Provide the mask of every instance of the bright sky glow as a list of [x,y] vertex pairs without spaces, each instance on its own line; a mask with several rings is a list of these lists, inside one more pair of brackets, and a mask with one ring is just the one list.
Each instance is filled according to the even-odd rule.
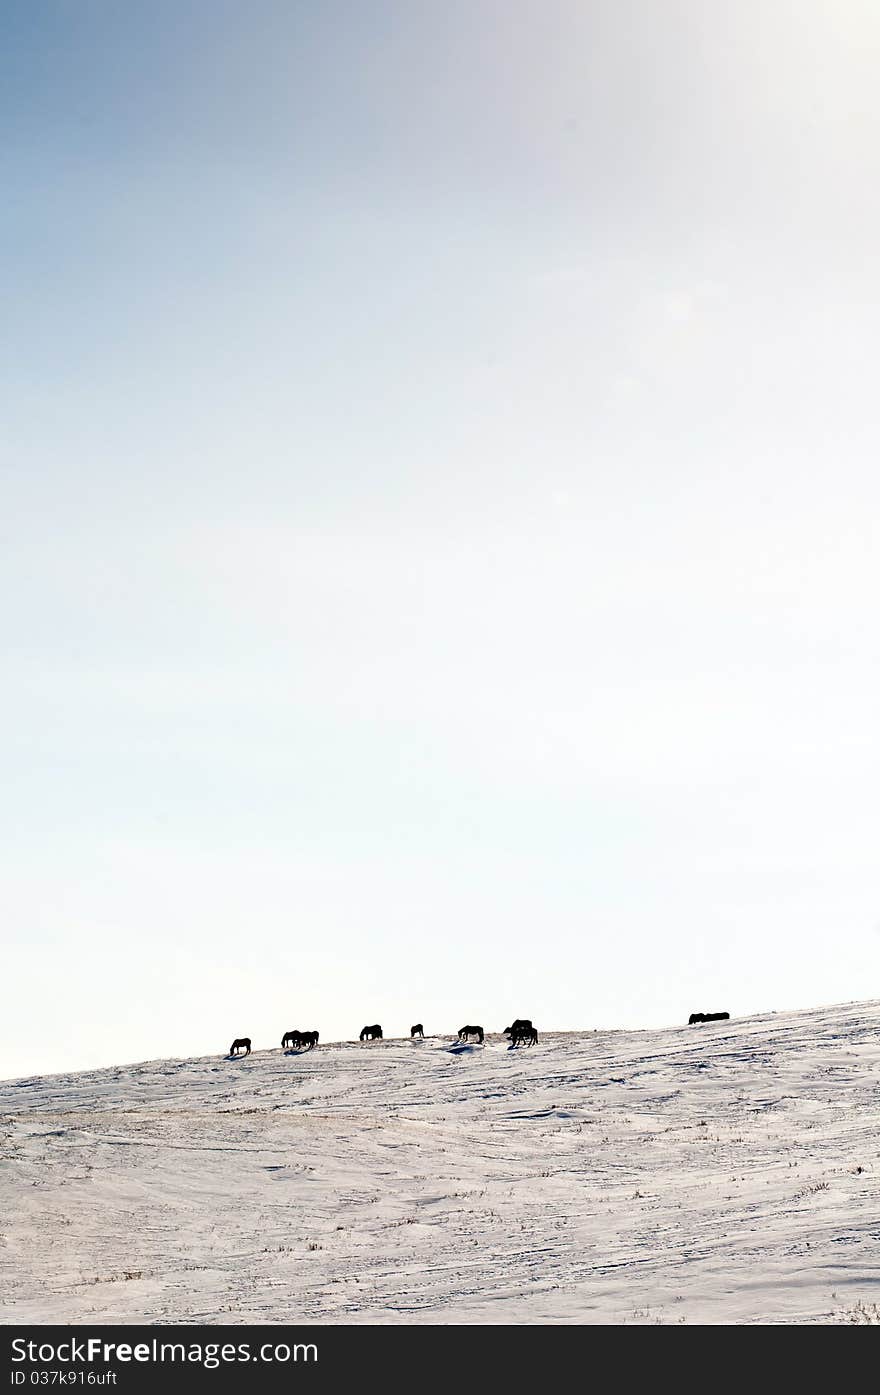
[[699,1009],[744,1013],[877,996],[879,967],[880,431],[876,387],[880,277],[880,10],[867,0],[486,0],[286,2],[23,0],[3,5],[0,51],[0,266],[5,334],[0,342],[0,606],[2,610],[2,1076],[221,1050],[238,1034],[269,1047],[291,1026],[347,1038],[375,1020],[396,1036],[420,1019],[431,1032],[528,1015],[545,1028],[671,1024]]

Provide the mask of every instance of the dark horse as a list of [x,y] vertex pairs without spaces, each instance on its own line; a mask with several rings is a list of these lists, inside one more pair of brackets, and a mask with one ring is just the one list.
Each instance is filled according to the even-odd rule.
[[504,1034],[515,1037],[525,1032],[529,1032],[534,1029],[531,1019],[515,1019],[511,1025],[504,1029]]
[[289,1047],[293,1049],[300,1049],[302,1034],[295,1029],[285,1033],[281,1042],[282,1049],[286,1049]]
[[511,1045],[514,1048],[524,1041],[527,1045],[532,1045],[537,1044],[538,1040],[537,1030],[530,1024],[528,1026],[523,1025],[510,1029]]
[[375,1039],[383,1039],[382,1027],[378,1024],[370,1026],[365,1026],[360,1033],[360,1041]]
[[417,1036],[423,1038],[424,1038],[424,1031],[422,1023],[419,1023],[411,1026],[411,1037],[413,1038]]
[[251,1050],[251,1038],[242,1038],[240,1039],[235,1039],[232,1044],[229,1053],[230,1056],[236,1055],[240,1048],[244,1048],[244,1055],[250,1054]]
[[318,1031],[299,1032],[299,1042],[301,1048],[311,1049],[318,1045],[319,1035]]
[[459,1029],[458,1036],[460,1041],[465,1041],[472,1036],[476,1036],[481,1045],[484,1040],[484,1033],[482,1027],[477,1025],[467,1025]]
[[711,1013],[698,1013],[690,1014],[688,1025],[713,1021],[725,1020],[729,1020],[730,1016],[729,1012]]

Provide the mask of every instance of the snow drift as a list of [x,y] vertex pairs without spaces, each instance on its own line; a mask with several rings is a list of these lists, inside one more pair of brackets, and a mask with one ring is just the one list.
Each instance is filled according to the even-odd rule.
[[297,1057],[270,1050],[239,1059],[168,1060],[68,1075],[0,1082],[0,1228],[5,1321],[48,1323],[126,1322],[531,1323],[870,1321],[880,1295],[880,1003],[863,1003],[656,1031],[542,1033],[539,1047],[511,1051],[501,1036],[460,1051],[449,1037],[324,1045]]

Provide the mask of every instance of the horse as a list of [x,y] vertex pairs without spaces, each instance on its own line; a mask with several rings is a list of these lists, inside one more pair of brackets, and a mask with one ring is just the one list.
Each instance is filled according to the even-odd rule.
[[383,1039],[382,1027],[378,1024],[370,1026],[365,1026],[360,1033],[360,1041],[375,1039]]
[[411,1029],[411,1038],[419,1037],[424,1039],[424,1032],[423,1025],[420,1023],[412,1026]]
[[538,1035],[536,1030],[532,1025],[518,1027],[517,1030],[511,1030],[511,1046],[516,1047],[523,1041],[530,1046],[538,1043]]
[[244,1048],[244,1055],[250,1054],[251,1050],[251,1038],[234,1039],[228,1055],[233,1056],[237,1054],[239,1048]]
[[282,1049],[286,1049],[289,1047],[293,1049],[299,1049],[302,1041],[302,1034],[295,1029],[285,1033],[281,1042]]
[[484,1033],[482,1027],[477,1025],[467,1025],[459,1029],[458,1036],[460,1041],[465,1041],[472,1036],[476,1036],[481,1045],[484,1040]]
[[300,1047],[311,1049],[318,1044],[319,1035],[318,1031],[308,1031],[299,1034]]
[[523,1032],[529,1032],[533,1030],[533,1025],[530,1019],[515,1019],[511,1025],[504,1029],[504,1033],[515,1037]]

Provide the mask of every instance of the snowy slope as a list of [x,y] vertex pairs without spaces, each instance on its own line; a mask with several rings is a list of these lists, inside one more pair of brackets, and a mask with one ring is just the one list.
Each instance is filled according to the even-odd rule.
[[159,1061],[74,1075],[0,1082],[0,1255],[4,1321],[69,1322],[677,1322],[829,1321],[873,1312],[880,1299],[880,1003],[863,1003],[661,1031],[542,1034],[538,1048],[509,1050],[503,1037],[461,1049],[448,1038],[325,1045],[302,1056],[267,1050],[245,1058]]

